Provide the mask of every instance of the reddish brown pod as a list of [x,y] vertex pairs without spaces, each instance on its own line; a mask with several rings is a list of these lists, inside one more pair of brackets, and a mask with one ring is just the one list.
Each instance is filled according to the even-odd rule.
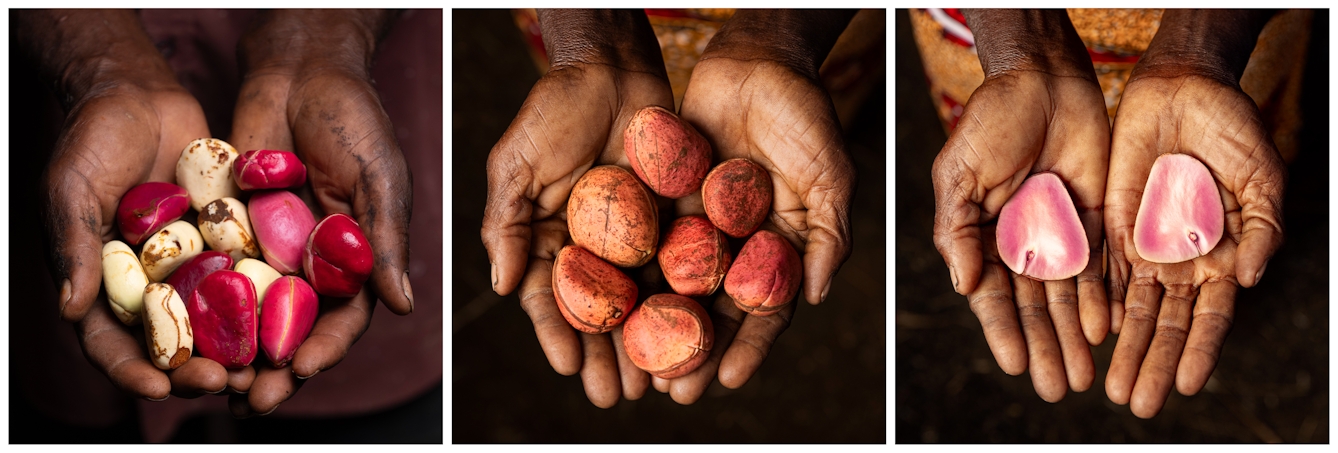
[[785,238],[771,231],[763,230],[753,235],[741,249],[724,282],[725,291],[734,300],[737,307],[750,314],[763,316],[773,314],[793,301],[799,288],[802,277],[802,262],[797,252]]
[[703,364],[709,355],[713,346],[714,336],[713,325],[706,310],[694,300],[677,294],[658,294],[650,297],[628,317],[623,330],[624,348],[634,365],[655,376],[664,379],[671,379],[688,374]]
[[591,168],[579,179],[573,188],[567,206],[568,224],[572,241],[612,264],[621,267],[635,267],[646,263],[653,257],[658,240],[658,214],[653,196],[633,174],[620,167],[609,165]]
[[553,293],[559,309],[566,320],[576,329],[591,334],[605,333],[622,323],[635,305],[637,296],[637,288],[634,282],[620,270],[581,247],[568,245],[561,249],[555,258],[552,275]]
[[336,213],[328,216],[315,227],[310,236],[303,255],[303,267],[308,280],[317,293],[333,297],[351,297],[357,294],[370,276],[373,266],[373,256],[371,247],[356,221],[347,215]]
[[731,255],[726,235],[711,224],[707,217],[700,215],[680,217],[672,223],[662,242],[657,256],[666,281],[676,293],[687,296],[705,296],[714,293],[724,280],[731,263]]
[[259,341],[271,363],[277,368],[287,365],[291,360],[297,349],[309,335],[313,327],[319,308],[319,300],[317,294],[306,281],[294,276],[284,276],[273,282],[263,296],[264,309],[260,317]]
[[1072,199],[1060,178],[1055,173],[1043,172],[1028,177],[1002,208],[997,225],[996,236],[1001,260],[1015,273],[1039,280],[1059,280],[1074,277],[1087,266],[1090,254],[1086,235]]
[[723,161],[707,175],[702,187],[703,204],[708,217],[715,226],[730,236],[740,238],[745,237],[757,230],[767,217],[772,205],[772,185],[770,176],[764,168],[746,158],[737,158]]
[[624,135],[625,152],[636,175],[656,193],[665,197],[677,199],[697,191],[710,168],[711,150],[709,142],[688,123],[667,109],[657,106],[649,106],[637,111],[629,122]]
[[303,254],[310,235],[316,224],[313,214],[300,198],[287,190],[257,192],[248,203],[248,212],[256,238],[266,263],[286,276],[296,274],[303,269]]
[[234,160],[232,165],[233,177],[238,187],[243,190],[280,189],[295,187],[304,183],[306,179],[306,168],[297,156],[291,152],[275,150],[252,150],[242,154]]
[[165,282],[172,286],[179,293],[189,296],[204,278],[215,271],[223,269],[231,269],[233,262],[232,258],[226,253],[215,251],[206,251],[195,256],[176,268]]
[[1224,229],[1224,207],[1216,183],[1206,166],[1194,157],[1183,154],[1166,154],[1159,157],[1154,163],[1142,196],[1134,227],[1134,244],[1139,257],[1155,263],[1177,263],[1190,260],[1209,253],[1221,239]]
[[251,364],[258,351],[257,296],[252,282],[243,274],[229,270],[219,270],[205,277],[187,299],[186,307],[194,337],[194,346],[201,356],[215,361],[227,368],[237,369]]
[[138,245],[145,239],[165,226],[179,219],[190,207],[190,199],[186,189],[170,183],[162,182],[148,182],[136,186],[128,191],[122,198],[117,207],[116,220],[119,231],[130,245]]

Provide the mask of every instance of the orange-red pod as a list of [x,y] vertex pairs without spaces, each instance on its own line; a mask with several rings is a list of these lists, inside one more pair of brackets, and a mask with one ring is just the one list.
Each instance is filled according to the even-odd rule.
[[703,364],[709,355],[713,346],[714,336],[713,325],[706,310],[694,300],[677,294],[658,294],[650,297],[628,317],[623,329],[623,340],[626,353],[637,367],[659,378],[671,379],[688,374]]
[[267,357],[276,368],[281,368],[290,362],[296,350],[308,336],[314,326],[319,307],[319,300],[317,294],[306,281],[294,276],[284,276],[274,281],[268,288],[263,296],[263,304],[265,308],[260,314],[259,331],[259,341]]
[[559,251],[554,261],[552,275],[553,293],[560,311],[569,324],[582,332],[597,334],[608,332],[625,320],[635,304],[637,296],[637,288],[634,282],[620,270],[581,247],[568,245]]
[[743,246],[725,278],[724,286],[726,292],[740,309],[753,315],[770,315],[791,303],[797,294],[802,278],[802,262],[799,255],[787,240],[774,232],[763,230],[753,235]]
[[712,225],[706,217],[701,215],[694,215],[678,218],[672,223],[661,244],[657,256],[666,281],[677,294],[688,296],[705,296],[714,293],[722,283],[731,264],[731,256],[726,235]]
[[654,255],[658,239],[658,214],[652,194],[632,173],[618,166],[608,165],[591,168],[579,179],[573,188],[567,205],[568,225],[573,242],[612,264],[621,267],[635,267],[647,263]]
[[766,170],[759,165],[746,158],[735,158],[720,163],[707,176],[702,185],[702,200],[707,216],[715,226],[730,236],[738,238],[745,237],[757,230],[767,217],[772,205],[772,185],[770,176]]
[[625,152],[636,175],[656,193],[667,198],[680,198],[697,191],[710,168],[711,160],[711,148],[705,138],[688,123],[667,109],[657,106],[649,106],[637,111],[629,122],[624,134]]

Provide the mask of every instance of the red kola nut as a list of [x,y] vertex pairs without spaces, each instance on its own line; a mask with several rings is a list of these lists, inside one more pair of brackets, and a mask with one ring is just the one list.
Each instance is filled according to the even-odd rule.
[[771,315],[792,302],[798,291],[802,277],[802,262],[799,255],[787,240],[774,232],[763,230],[753,235],[743,246],[725,278],[724,286],[726,292],[740,309],[754,315]]
[[598,334],[608,332],[624,321],[635,305],[638,291],[634,282],[620,270],[581,247],[569,245],[559,251],[552,266],[553,294],[562,315],[576,329],[589,334]]
[[677,199],[697,191],[710,168],[711,160],[711,150],[707,140],[688,123],[670,111],[658,106],[649,106],[637,111],[630,121],[624,135],[625,152],[636,175],[656,193],[665,197]]
[[347,215],[336,213],[325,217],[311,232],[304,253],[303,265],[306,277],[318,294],[334,297],[351,297],[356,295],[370,276],[373,266],[373,256],[371,247],[356,221]]
[[227,368],[237,369],[250,364],[258,352],[258,336],[257,297],[253,283],[243,274],[229,270],[218,270],[205,277],[187,299],[186,307],[194,336],[195,349],[201,356],[215,361]]
[[306,179],[306,168],[297,156],[292,152],[273,150],[250,150],[235,159],[232,166],[233,177],[238,187],[244,190],[279,189],[295,187],[304,183]]
[[736,158],[722,162],[707,175],[702,187],[702,200],[707,216],[715,226],[730,236],[738,238],[745,237],[757,230],[767,217],[772,205],[772,184],[770,176],[766,170],[759,165],[745,158]]
[[608,165],[591,168],[579,179],[573,188],[567,206],[567,222],[573,242],[616,266],[623,267],[635,267],[643,265],[653,257],[658,240],[658,213],[653,195],[633,174],[618,166]]
[[215,271],[223,269],[231,269],[233,265],[233,259],[226,253],[215,251],[205,251],[185,262],[174,270],[165,282],[175,288],[178,293],[189,296],[204,278]]
[[190,199],[186,189],[170,183],[162,182],[148,182],[136,186],[128,191],[122,198],[117,208],[116,221],[118,229],[127,242],[136,246],[163,227],[179,219],[190,207]]
[[726,235],[712,225],[706,217],[701,215],[680,217],[672,223],[661,244],[657,256],[666,281],[676,293],[687,296],[705,296],[714,293],[722,283],[730,266],[731,256]]
[[297,349],[311,333],[318,312],[319,302],[317,294],[306,281],[294,276],[284,276],[273,282],[263,296],[263,303],[265,307],[260,316],[259,341],[265,352],[266,356],[276,368],[282,367],[290,362]]
[[706,310],[694,300],[677,294],[658,294],[650,297],[628,317],[623,329],[624,350],[637,367],[659,378],[670,379],[688,374],[703,364],[709,355],[713,345],[714,337],[713,325]]
[[300,198],[288,191],[278,190],[260,192],[253,195],[248,205],[248,213],[265,262],[281,273],[287,275],[295,275],[303,269],[303,254],[310,235],[316,224],[313,214]]

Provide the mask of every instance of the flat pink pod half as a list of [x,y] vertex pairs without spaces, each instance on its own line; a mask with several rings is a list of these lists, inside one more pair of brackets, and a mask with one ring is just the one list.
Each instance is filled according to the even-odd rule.
[[1194,157],[1183,154],[1164,154],[1156,160],[1148,177],[1134,225],[1134,246],[1139,256],[1148,261],[1167,264],[1184,262],[1209,253],[1221,239],[1224,229],[1224,207],[1216,183],[1206,166]]
[[1074,277],[1087,266],[1089,258],[1089,245],[1073,201],[1060,178],[1055,173],[1043,172],[1028,177],[1003,207],[997,223],[996,235],[1000,257],[1012,272],[1037,280],[1059,280]]

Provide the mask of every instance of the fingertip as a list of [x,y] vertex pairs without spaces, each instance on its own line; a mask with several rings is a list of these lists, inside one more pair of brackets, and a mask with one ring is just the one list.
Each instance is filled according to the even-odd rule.
[[688,381],[675,381],[671,382],[670,396],[675,402],[681,405],[691,405],[698,401],[704,393],[706,386],[699,386],[689,382]]
[[1116,302],[1112,301],[1110,305],[1110,326],[1109,333],[1112,334],[1119,335],[1121,331],[1124,317],[1124,306],[1123,302]]
[[1045,386],[1036,388],[1037,394],[1045,401],[1049,403],[1056,403],[1062,400],[1067,395],[1067,388],[1062,386],[1051,388],[1042,388]]
[[250,390],[255,379],[256,374],[255,369],[251,366],[247,366],[239,369],[227,369],[227,388],[236,394],[247,394]]
[[1137,398],[1130,402],[1130,409],[1133,414],[1142,419],[1150,419],[1154,417],[1160,412],[1163,405],[1156,402],[1151,398]]
[[654,388],[661,393],[668,393],[670,389],[670,384],[668,380],[653,376],[652,376],[651,380],[653,389]]
[[1118,405],[1124,405],[1129,404],[1130,394],[1133,387],[1117,376],[1113,376],[1109,372],[1105,382],[1105,390],[1108,397],[1112,402]]
[[1019,352],[1009,351],[995,351],[996,361],[1002,370],[1007,374],[1013,376],[1018,376],[1027,371],[1028,361],[1024,351]]
[[725,387],[732,390],[740,388],[746,384],[750,380],[752,373],[737,369],[737,367],[721,366],[718,377],[720,383]]

